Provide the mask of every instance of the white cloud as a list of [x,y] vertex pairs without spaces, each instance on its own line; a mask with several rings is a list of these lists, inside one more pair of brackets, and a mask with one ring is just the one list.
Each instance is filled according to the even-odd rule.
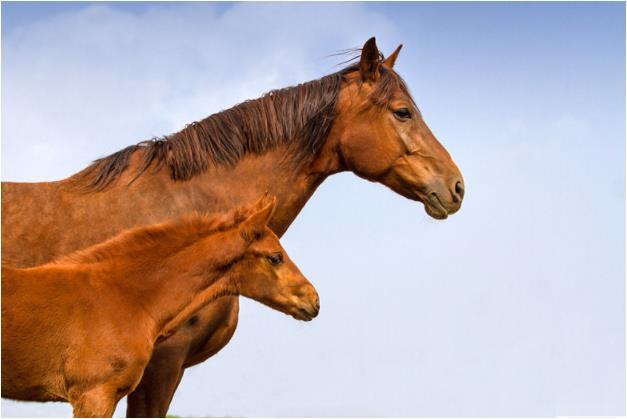
[[[311,4],[295,4],[287,8],[277,4],[262,4],[252,7],[236,3],[221,13],[214,5],[197,3],[175,7],[154,5],[137,14],[104,5],[94,5],[77,12],[64,13],[20,27],[3,39],[3,103],[2,126],[3,148],[3,180],[50,180],[67,176],[83,167],[92,160],[144,139],[177,131],[186,124],[247,99],[256,97],[268,90],[316,78],[334,70],[335,59],[322,60],[324,56],[343,48],[359,46],[373,33],[392,43],[396,37],[393,25],[381,15],[369,11],[359,4],[329,4],[324,8]],[[37,159],[37,166],[24,163]]]

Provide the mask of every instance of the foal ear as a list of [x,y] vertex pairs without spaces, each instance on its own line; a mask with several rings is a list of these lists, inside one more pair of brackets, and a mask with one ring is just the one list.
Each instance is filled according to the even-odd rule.
[[389,56],[385,59],[384,63],[387,67],[392,68],[393,68],[400,51],[404,45],[400,44],[394,52]]
[[363,46],[359,66],[361,76],[363,81],[375,81],[378,77],[378,73],[380,62],[380,53],[376,44],[375,37],[371,37]]
[[242,214],[244,218],[247,218],[258,211],[263,208],[271,202],[271,199],[268,191],[265,191],[254,203],[242,208]]
[[276,204],[276,198],[273,198],[268,201],[266,199],[266,204],[261,208],[254,212],[243,221],[240,228],[240,233],[245,240],[252,241],[262,237],[269,222],[272,217]]
[[265,191],[255,203],[251,206],[250,207],[250,212],[252,213],[256,212],[267,205],[271,200],[269,196],[269,192]]

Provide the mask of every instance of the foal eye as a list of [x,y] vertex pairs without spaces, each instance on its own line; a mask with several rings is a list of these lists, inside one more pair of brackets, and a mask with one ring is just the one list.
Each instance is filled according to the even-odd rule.
[[281,265],[283,262],[283,257],[281,253],[278,253],[273,255],[267,256],[268,261],[272,264],[270,265],[276,266]]
[[409,120],[412,116],[410,110],[407,108],[400,108],[393,111],[395,117],[400,120],[403,121]]

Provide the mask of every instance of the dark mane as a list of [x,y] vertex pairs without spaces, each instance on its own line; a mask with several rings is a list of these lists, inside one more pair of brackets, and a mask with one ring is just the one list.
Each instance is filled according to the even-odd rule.
[[[164,164],[169,168],[173,180],[186,180],[205,171],[212,165],[235,165],[246,154],[262,154],[281,145],[288,145],[289,154],[296,164],[316,155],[327,136],[337,113],[337,104],[341,86],[346,74],[358,70],[358,64],[353,64],[337,72],[309,82],[268,92],[258,99],[245,101],[231,108],[212,115],[198,122],[193,122],[177,133],[138,143],[96,161],[73,177],[77,184],[89,190],[103,190],[119,177],[129,167],[131,156],[136,152],[141,152],[140,163],[133,180],[140,176],[154,163],[156,170]],[[398,87],[409,95],[406,85],[397,73],[380,65],[381,75],[372,96],[373,103],[384,107]]]

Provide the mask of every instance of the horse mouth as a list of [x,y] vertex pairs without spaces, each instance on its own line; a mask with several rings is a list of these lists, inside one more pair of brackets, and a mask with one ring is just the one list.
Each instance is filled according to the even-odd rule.
[[448,210],[444,207],[436,193],[433,192],[429,194],[428,199],[424,200],[423,202],[425,206],[425,210],[431,217],[436,219],[441,220],[448,218]]
[[424,205],[426,213],[430,216],[435,219],[442,220],[447,219],[449,215],[455,212],[447,210],[440,200],[436,192],[427,193],[421,190],[414,190],[412,194],[407,198],[421,202]]
[[309,310],[301,307],[295,310],[291,313],[292,317],[298,320],[305,321],[310,321],[317,316],[318,312],[318,310],[309,309]]

